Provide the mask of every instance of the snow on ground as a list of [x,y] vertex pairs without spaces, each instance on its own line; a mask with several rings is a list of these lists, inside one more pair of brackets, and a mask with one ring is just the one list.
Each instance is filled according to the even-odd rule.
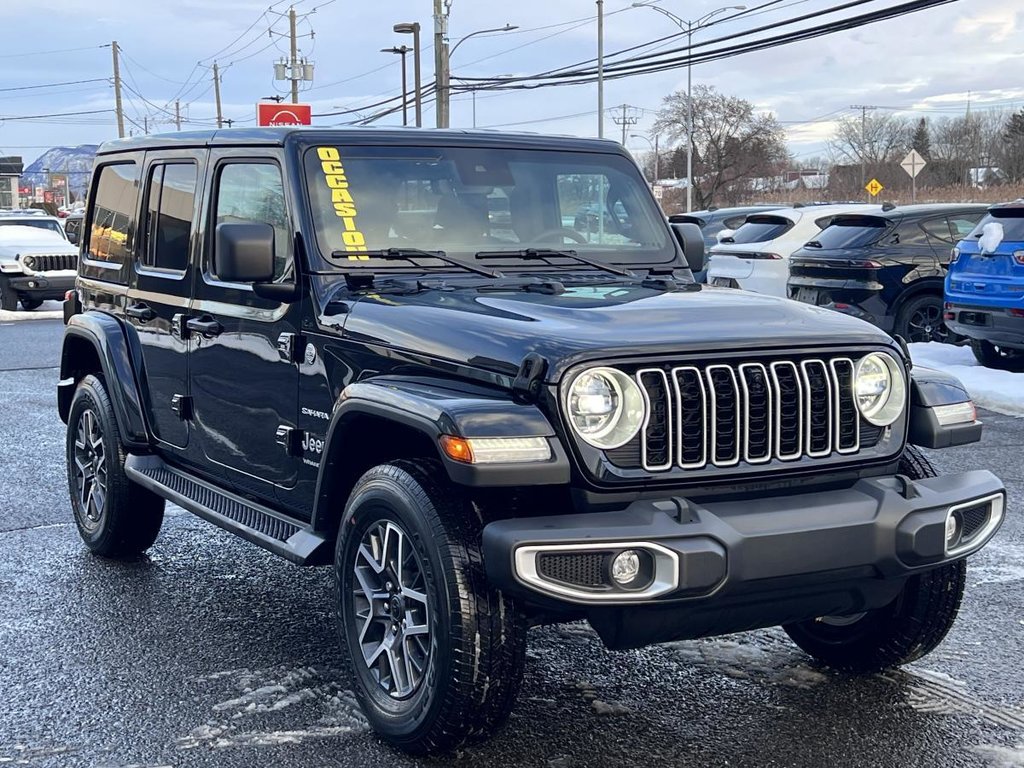
[[26,311],[19,306],[17,310],[13,311],[0,310],[0,323],[17,322],[34,320],[63,319],[63,311],[62,302],[58,301],[44,301],[40,308],[30,311]]
[[917,343],[909,345],[914,364],[947,372],[961,380],[978,406],[1003,414],[1015,416],[1024,416],[1024,374],[988,369],[978,363],[969,347],[933,343]]

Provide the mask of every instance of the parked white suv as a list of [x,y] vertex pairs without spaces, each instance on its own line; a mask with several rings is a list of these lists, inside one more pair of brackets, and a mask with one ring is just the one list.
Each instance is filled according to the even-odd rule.
[[782,209],[750,215],[740,227],[711,248],[708,272],[708,284],[722,285],[786,298],[790,255],[812,239],[837,216],[852,213],[867,213],[881,210],[881,206],[868,204],[843,204],[839,205],[819,205]]
[[0,310],[15,311],[19,301],[26,310],[36,309],[47,299],[63,299],[66,292],[73,288],[77,271],[78,249],[67,240],[62,229],[59,234],[48,228],[20,225],[0,226]]

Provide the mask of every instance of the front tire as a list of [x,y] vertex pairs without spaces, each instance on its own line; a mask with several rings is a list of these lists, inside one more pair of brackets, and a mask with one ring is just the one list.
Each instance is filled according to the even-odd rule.
[[335,557],[335,596],[341,641],[350,658],[349,671],[353,688],[370,725],[391,745],[416,755],[448,751],[471,739],[491,734],[509,715],[519,689],[525,661],[526,623],[512,601],[487,583],[481,559],[478,519],[470,502],[446,479],[443,467],[431,460],[403,460],[370,469],[357,483],[349,498],[340,528]]
[[41,306],[44,300],[39,299],[21,298],[20,302],[24,310],[29,311],[35,310]]
[[[966,560],[959,560],[910,577],[896,599],[885,607],[852,616],[822,617],[783,626],[788,635],[806,653],[833,668],[857,672],[875,672],[909,663],[925,656],[939,645],[955,622],[964,590],[966,575]],[[916,448],[908,447],[900,463],[899,472],[913,479],[934,477],[936,472],[926,457]]]
[[80,534],[87,547],[95,553],[109,558],[128,558],[142,553],[154,543],[161,527],[164,513],[164,499],[130,481],[124,471],[126,454],[120,441],[118,428],[112,405],[102,380],[89,374],[77,386],[69,413],[66,446],[67,471],[72,510]]
[[990,369],[1017,372],[1024,371],[1024,350],[1000,347],[995,345],[988,341],[972,339],[970,343],[972,351],[977,361],[983,366]]
[[17,294],[6,278],[0,278],[0,309],[7,311],[17,311],[18,299]]

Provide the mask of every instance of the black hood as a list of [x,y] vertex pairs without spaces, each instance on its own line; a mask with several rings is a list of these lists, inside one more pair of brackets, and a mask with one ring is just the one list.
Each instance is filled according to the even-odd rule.
[[739,349],[761,350],[810,346],[893,345],[888,336],[870,324],[836,312],[779,298],[729,289],[694,284],[669,293],[636,285],[610,285],[566,290],[563,294],[547,295],[523,291],[489,292],[470,289],[420,291],[412,294],[383,294],[363,297],[351,307],[345,319],[344,335],[356,341],[504,373],[514,374],[525,354],[538,353],[550,362],[549,380],[557,380],[568,366],[583,360]]

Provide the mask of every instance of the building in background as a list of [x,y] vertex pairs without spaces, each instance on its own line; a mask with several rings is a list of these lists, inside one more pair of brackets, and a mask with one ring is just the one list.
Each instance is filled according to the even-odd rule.
[[19,179],[23,171],[23,162],[21,156],[0,156],[0,209],[11,209],[19,207]]

